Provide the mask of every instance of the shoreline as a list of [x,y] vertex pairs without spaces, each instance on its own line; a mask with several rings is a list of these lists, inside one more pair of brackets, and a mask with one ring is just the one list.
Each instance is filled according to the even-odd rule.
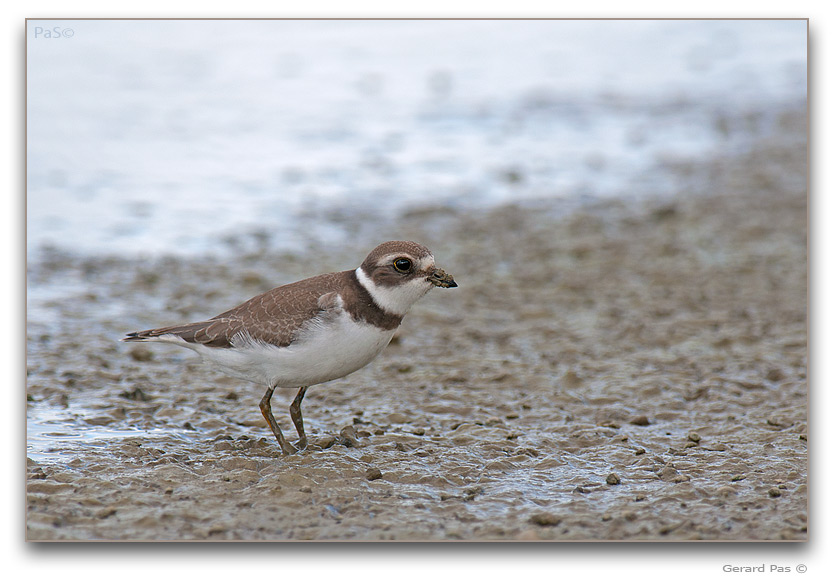
[[[562,216],[554,204],[506,205],[475,213],[440,207],[415,210],[379,227],[378,236],[423,241],[461,286],[454,292],[433,292],[411,309],[395,342],[369,366],[348,377],[311,389],[304,405],[309,434],[326,448],[283,459],[257,409],[262,388],[223,377],[178,349],[128,347],[116,342],[123,332],[211,316],[273,286],[319,273],[352,267],[365,247],[311,248],[301,255],[257,250],[223,263],[208,257],[135,260],[53,257],[32,265],[30,292],[51,284],[70,292],[42,297],[43,317],[28,324],[28,416],[53,418],[47,439],[59,460],[28,460],[28,540],[490,540],[807,540],[807,211],[804,115],[783,118],[784,132],[744,155],[679,168],[682,189],[673,197],[638,201],[603,200]],[[290,425],[286,407],[293,395],[277,393],[273,404],[279,424]],[[79,433],[120,433],[67,444]],[[363,245],[367,230],[355,224],[356,245]]]

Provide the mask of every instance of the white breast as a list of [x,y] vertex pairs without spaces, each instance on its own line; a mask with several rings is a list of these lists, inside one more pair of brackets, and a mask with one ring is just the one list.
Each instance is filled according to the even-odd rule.
[[287,347],[277,347],[245,337],[235,341],[234,348],[214,348],[201,345],[184,344],[197,352],[207,361],[217,366],[230,375],[269,386],[292,388],[314,385],[345,376],[365,366],[379,354],[390,341],[396,330],[382,330],[375,326],[354,320],[344,311],[335,316],[331,316],[324,324],[312,324],[298,341]]

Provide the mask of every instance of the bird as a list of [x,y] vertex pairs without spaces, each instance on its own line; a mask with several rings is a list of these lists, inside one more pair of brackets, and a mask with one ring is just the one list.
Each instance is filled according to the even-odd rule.
[[[308,447],[300,405],[309,387],[346,376],[369,364],[389,343],[412,305],[435,287],[453,288],[458,286],[453,277],[437,266],[433,254],[425,245],[411,241],[387,241],[374,248],[356,269],[318,275],[274,288],[207,320],[127,333],[122,342],[157,342],[177,345],[195,351],[203,360],[228,375],[266,386],[266,391],[258,406],[285,456]],[[272,413],[271,401],[275,388],[299,389],[289,408],[291,418],[299,437],[297,447],[287,440]]]

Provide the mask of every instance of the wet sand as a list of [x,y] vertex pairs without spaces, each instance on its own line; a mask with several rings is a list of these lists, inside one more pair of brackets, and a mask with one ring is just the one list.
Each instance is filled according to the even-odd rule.
[[[301,255],[254,249],[233,260],[171,258],[151,260],[85,259],[54,253],[29,268],[29,290],[47,314],[28,325],[28,382],[27,539],[37,540],[470,540],[807,540],[806,160],[803,115],[785,115],[782,134],[747,154],[677,167],[681,188],[667,199],[596,201],[572,211],[551,200],[465,213],[444,207],[422,209],[377,226],[373,236],[356,221],[356,243],[337,249],[313,246]],[[263,388],[222,376],[182,348],[118,343],[124,332],[212,316],[267,288],[322,272],[355,267],[376,242],[396,238],[422,241],[461,287],[434,291],[411,310],[393,344],[368,367],[350,376],[309,390],[303,408],[312,446],[300,454],[284,458],[257,409]],[[294,392],[276,392],[272,407],[285,432],[293,432],[286,408]]]

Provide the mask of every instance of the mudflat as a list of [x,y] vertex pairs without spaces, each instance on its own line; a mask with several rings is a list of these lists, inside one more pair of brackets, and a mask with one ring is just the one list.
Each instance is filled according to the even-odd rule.
[[[232,260],[207,257],[154,259],[80,258],[54,252],[29,266],[29,292],[39,297],[43,313],[28,325],[28,381],[27,540],[345,540],[349,541],[720,540],[807,540],[807,201],[804,114],[784,115],[782,133],[739,155],[679,167],[681,189],[668,197],[594,201],[568,211],[555,201],[527,202],[472,213],[439,206],[412,211],[376,228],[372,240],[358,224],[356,247],[314,247],[293,255],[253,249]],[[394,342],[365,370],[308,391],[303,410],[312,446],[297,455],[283,457],[257,407],[264,388],[226,377],[201,363],[183,348],[118,343],[125,332],[213,316],[270,287],[319,273],[356,267],[370,248],[384,239],[413,239],[426,244],[461,287],[432,292],[411,310]],[[286,433],[293,432],[286,409],[295,393],[276,391],[272,409]]]

